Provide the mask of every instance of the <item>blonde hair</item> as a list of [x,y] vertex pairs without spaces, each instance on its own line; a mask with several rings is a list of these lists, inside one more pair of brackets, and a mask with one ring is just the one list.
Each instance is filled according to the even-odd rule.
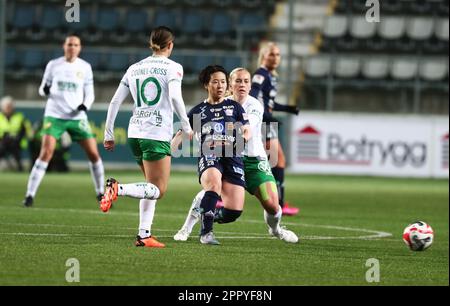
[[232,78],[232,77],[238,73],[239,72],[243,71],[249,73],[251,77],[251,73],[247,69],[242,67],[238,67],[231,71],[229,78],[230,78],[230,83]]
[[[269,41],[270,42],[266,42],[262,43],[260,48],[258,61],[258,65],[261,66],[262,66],[265,56],[270,52],[272,48],[279,48],[279,47],[275,42]],[[273,71],[273,73],[276,77],[278,74],[278,72],[277,71]]]

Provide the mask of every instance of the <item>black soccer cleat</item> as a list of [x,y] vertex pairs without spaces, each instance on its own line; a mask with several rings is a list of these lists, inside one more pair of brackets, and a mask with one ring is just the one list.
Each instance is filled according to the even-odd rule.
[[28,208],[33,206],[33,204],[34,200],[32,196],[27,196],[23,201],[22,203],[24,207]]

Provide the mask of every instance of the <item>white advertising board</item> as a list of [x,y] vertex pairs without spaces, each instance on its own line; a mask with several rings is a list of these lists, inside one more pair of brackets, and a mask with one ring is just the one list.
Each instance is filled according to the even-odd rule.
[[449,178],[448,159],[449,118],[437,116],[368,115],[356,114],[333,114],[304,112],[292,122],[291,149],[291,171],[299,173],[335,174],[407,177],[428,177]]

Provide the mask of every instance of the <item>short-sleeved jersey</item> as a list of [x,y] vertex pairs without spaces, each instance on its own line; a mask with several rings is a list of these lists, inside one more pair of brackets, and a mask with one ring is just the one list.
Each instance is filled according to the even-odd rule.
[[[225,99],[222,103],[213,105],[205,101],[196,106],[189,112],[188,116],[192,127],[196,136],[200,141],[201,149],[201,156],[210,154],[202,149],[206,148],[211,149],[222,147],[221,157],[227,157],[242,156],[242,152],[236,152],[236,145],[240,143],[244,143],[242,135],[239,132],[241,127],[249,124],[248,117],[245,111],[241,105],[235,101],[230,99]],[[227,146],[232,148],[233,156],[228,156]]]
[[182,82],[183,76],[183,67],[179,64],[165,57],[155,56],[151,56],[131,66],[127,71],[121,82],[123,85],[128,87],[134,100],[134,106],[133,115],[130,120],[129,124],[128,133],[128,138],[150,139],[160,141],[171,141],[173,134],[173,115],[174,111],[169,94],[169,83],[173,81]]
[[271,110],[275,108],[277,92],[277,78],[273,75],[265,68],[261,67],[255,73],[252,80],[252,87],[250,95],[258,100],[264,107],[264,117],[265,122],[270,122],[266,119],[272,118],[272,114]]
[[249,95],[247,99],[244,103],[243,107],[246,112],[248,116],[252,134],[252,138],[248,141],[244,155],[250,157],[267,158],[267,154],[263,142],[262,129],[264,110],[264,108],[259,101]]
[[87,86],[93,88],[93,72],[90,64],[82,59],[78,58],[72,63],[67,61],[64,57],[60,57],[49,62],[46,67],[42,83],[50,86],[50,92],[45,110],[45,117],[53,117],[58,119],[71,120],[81,120],[87,118],[86,113],[81,111],[77,111],[78,106],[84,103]]

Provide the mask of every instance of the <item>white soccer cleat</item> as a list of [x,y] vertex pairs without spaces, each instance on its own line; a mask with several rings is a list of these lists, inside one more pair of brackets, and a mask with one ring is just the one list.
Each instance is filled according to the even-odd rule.
[[196,223],[200,220],[201,214],[201,202],[205,194],[205,191],[201,191],[194,199],[190,208],[190,210],[189,212],[192,218],[195,218]]
[[180,230],[179,230],[177,234],[173,237],[175,241],[180,241],[184,242],[187,241],[190,235],[190,233],[187,229],[183,228]]
[[220,243],[216,238],[213,232],[212,231],[206,234],[201,236],[200,239],[201,244],[208,245],[220,245]]
[[269,234],[282,240],[288,243],[292,243],[294,244],[299,242],[299,239],[297,235],[293,232],[289,230],[288,230],[284,227],[279,227],[277,231],[275,233],[270,227],[269,232]]
[[175,241],[187,241],[191,233],[194,226],[200,221],[201,217],[201,210],[200,205],[205,193],[206,192],[202,191],[195,197],[189,210],[189,212],[185,223],[183,226],[174,237],[173,237]]

